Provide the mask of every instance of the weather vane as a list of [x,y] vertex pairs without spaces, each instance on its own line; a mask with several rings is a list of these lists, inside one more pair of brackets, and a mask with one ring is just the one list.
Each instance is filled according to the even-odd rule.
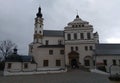
[[76,12],[78,16],[78,10],[76,8]]
[[41,7],[40,3],[39,2],[39,7]]

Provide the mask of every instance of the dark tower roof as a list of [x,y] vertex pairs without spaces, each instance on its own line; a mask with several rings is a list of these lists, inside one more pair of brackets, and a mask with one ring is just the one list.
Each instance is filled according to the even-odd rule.
[[38,8],[38,14],[37,12],[36,16],[42,18],[41,7]]
[[79,18],[79,15],[76,15],[76,18]]

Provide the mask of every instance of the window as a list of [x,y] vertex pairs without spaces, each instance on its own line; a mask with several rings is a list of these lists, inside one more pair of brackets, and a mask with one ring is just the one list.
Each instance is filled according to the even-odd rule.
[[80,34],[81,39],[84,39],[84,35],[85,34],[81,33]]
[[64,54],[64,50],[60,50],[60,54]]
[[74,27],[74,25],[71,26]]
[[58,44],[61,45],[62,44],[62,40],[58,40]]
[[77,33],[74,33],[74,39],[77,39]]
[[75,49],[76,47],[76,51],[78,51],[78,47],[76,45]]
[[34,32],[37,33],[37,31]]
[[107,65],[107,60],[103,60],[104,65],[108,66]]
[[119,61],[119,66],[120,64],[120,59]]
[[38,32],[41,33],[41,31]]
[[28,67],[28,63],[24,63],[24,68],[27,69]]
[[49,50],[49,54],[52,55],[53,55],[53,50]]
[[91,50],[93,50],[93,47],[91,46],[88,48]]
[[44,60],[43,62],[43,66],[46,67],[48,66],[48,60]]
[[84,24],[82,24],[82,27],[84,27]]
[[45,45],[48,45],[49,43],[49,41],[47,39],[45,42]]
[[61,66],[61,60],[56,60],[56,66]]
[[95,67],[95,60],[93,60],[93,64]]
[[89,33],[87,33],[87,39],[91,39],[91,34]]
[[113,65],[116,65],[116,60],[113,59]]
[[69,41],[70,39],[71,41],[71,35],[69,33],[67,36]]
[[77,24],[76,27],[78,27]]
[[32,44],[30,47],[30,52],[32,52],[33,48]]
[[12,65],[12,63],[8,63],[8,64],[7,68],[10,69]]
[[85,46],[85,50],[88,51],[88,46]]
[[88,60],[84,60],[85,67],[86,66],[90,66],[90,61]]
[[75,50],[73,49],[75,48],[71,47],[71,51]]

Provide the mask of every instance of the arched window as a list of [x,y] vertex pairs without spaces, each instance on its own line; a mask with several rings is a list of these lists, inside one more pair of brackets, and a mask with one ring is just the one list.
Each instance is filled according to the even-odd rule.
[[86,59],[84,61],[84,65],[86,66],[90,66],[90,60]]
[[90,62],[92,59],[92,57],[90,56],[86,56],[84,59],[84,65],[86,66],[90,66]]

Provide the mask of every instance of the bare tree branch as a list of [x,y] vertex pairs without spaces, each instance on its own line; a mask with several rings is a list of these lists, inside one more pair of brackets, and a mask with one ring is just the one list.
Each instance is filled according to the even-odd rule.
[[16,46],[15,43],[11,42],[13,41],[8,40],[4,40],[0,42],[0,53],[4,58],[4,59],[9,55],[11,54],[14,47]]

